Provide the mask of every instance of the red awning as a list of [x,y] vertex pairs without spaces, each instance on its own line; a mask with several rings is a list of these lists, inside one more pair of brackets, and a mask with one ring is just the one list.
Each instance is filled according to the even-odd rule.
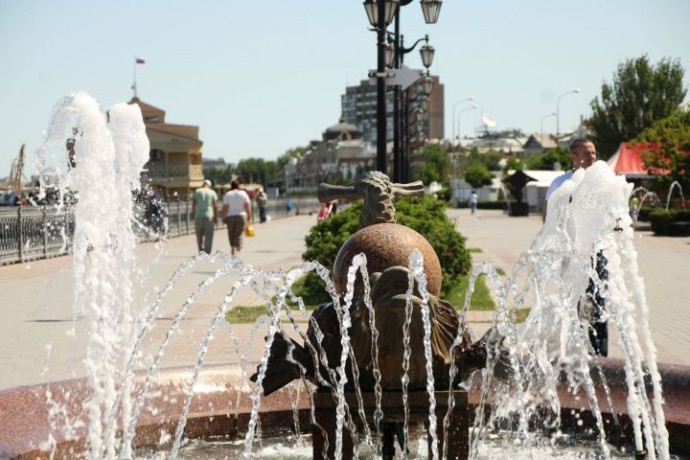
[[651,149],[659,148],[652,145],[648,145],[639,143],[622,142],[618,150],[607,162],[612,168],[616,174],[623,175],[629,178],[651,178],[655,174],[667,174],[669,171],[659,170],[651,171],[645,168],[642,161],[642,152]]

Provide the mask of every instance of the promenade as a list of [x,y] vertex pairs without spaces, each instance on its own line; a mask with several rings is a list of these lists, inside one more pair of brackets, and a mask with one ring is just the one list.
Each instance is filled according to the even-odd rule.
[[[0,267],[0,322],[2,329],[0,336],[0,389],[83,376],[86,353],[85,321],[72,313],[74,284],[72,255],[52,259]],[[660,362],[690,365],[690,332],[690,311],[687,307],[690,289],[687,283],[687,271],[690,261],[690,238],[653,237],[650,232],[638,232],[634,239],[646,288],[652,332]],[[481,252],[472,254],[475,262],[485,261],[509,274],[520,253],[528,248],[541,225],[541,217],[509,218],[500,211],[479,211],[473,216],[466,210],[450,209],[449,216],[457,221],[458,230],[467,237],[467,248],[480,248]],[[301,215],[255,225],[257,236],[245,241],[245,250],[240,254],[243,262],[264,271],[288,270],[300,265],[305,235],[316,221],[316,216]],[[180,324],[181,334],[173,336],[161,362],[161,367],[191,366],[196,362],[202,339],[209,329],[220,304],[237,278],[227,277],[221,279],[199,295]],[[197,254],[194,235],[168,240],[165,244],[143,243],[137,249],[139,271],[137,279],[142,280],[135,296],[137,308],[148,311],[156,296],[181,265]],[[214,262],[200,261],[176,281],[166,300],[143,350],[144,356],[155,356],[163,339],[184,302],[192,296],[198,286],[224,265],[219,259]],[[205,355],[204,364],[233,363],[241,360],[234,347],[246,347],[250,362],[259,359],[265,331],[250,324],[218,329]],[[264,305],[264,301],[246,286],[238,292],[231,304],[237,306]],[[229,246],[225,230],[217,230],[213,249],[228,252]],[[488,327],[487,314],[470,316],[469,321],[480,331]],[[611,354],[616,357],[619,350],[613,345]],[[306,327],[306,317],[298,317],[299,321]]]

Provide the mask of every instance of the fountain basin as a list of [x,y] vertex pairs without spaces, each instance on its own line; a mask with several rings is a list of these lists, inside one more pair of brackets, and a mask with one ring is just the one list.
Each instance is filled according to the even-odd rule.
[[[50,391],[52,400],[64,407],[70,420],[87,421],[81,405],[89,398],[85,380],[70,380],[40,385],[20,387],[0,392],[0,458],[17,459],[49,459],[51,448],[47,442],[52,431],[55,439],[55,458],[73,458],[84,450],[86,428],[76,426],[71,436],[52,430],[47,415],[53,406],[47,402],[46,392]],[[240,438],[246,433],[252,408],[249,388],[240,384],[241,380],[237,366],[209,366],[204,369],[196,385],[184,436],[190,439],[209,439],[222,436]],[[134,446],[138,448],[156,446],[174,434],[186,395],[187,384],[192,374],[192,368],[164,369],[152,388],[153,396],[138,420]],[[690,401],[687,397],[687,390],[690,386],[690,366],[660,364],[659,368],[664,389],[666,423],[671,453],[675,455],[690,455]],[[295,429],[295,408],[297,412],[301,432],[311,432],[309,395],[303,391],[295,398],[295,383],[261,400],[259,415],[263,434],[280,433]],[[609,358],[600,361],[611,390],[613,405],[625,436],[631,440],[631,425],[626,413],[625,401],[627,390],[622,360]],[[580,395],[571,393],[561,384],[560,391],[562,429],[580,431],[583,427],[594,426],[592,413],[583,406],[585,399]],[[606,404],[601,387],[597,381],[597,390],[610,441],[616,445],[618,435],[611,411]],[[479,400],[479,387],[473,386],[469,394],[470,414]]]

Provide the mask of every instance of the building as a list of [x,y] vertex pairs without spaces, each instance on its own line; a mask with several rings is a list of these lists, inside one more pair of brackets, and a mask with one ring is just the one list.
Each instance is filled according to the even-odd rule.
[[558,146],[554,138],[551,134],[531,134],[523,146],[525,158],[528,158],[533,156],[542,154],[549,150],[556,148]]
[[[428,99],[428,103],[424,102],[425,96],[424,92],[423,77],[407,89],[409,106],[407,111],[411,136],[419,140],[428,139],[442,139],[444,135],[444,87],[438,76],[431,76],[434,83],[432,91]],[[361,131],[363,139],[373,145],[377,143],[377,86],[375,80],[362,80],[358,86],[348,86],[341,98],[342,121],[355,126]],[[393,105],[393,91],[387,91],[386,98],[387,141],[392,141],[394,136]],[[425,110],[424,105],[429,105]]]
[[354,125],[342,121],[327,128],[322,134],[322,139],[311,141],[304,155],[298,159],[293,159],[286,165],[285,172],[286,185],[288,189],[313,188],[322,182],[342,180],[347,181],[352,181],[364,172],[375,168],[376,154],[374,147],[368,142],[363,139],[362,132]]
[[176,196],[183,197],[189,196],[193,190],[201,186],[204,178],[202,168],[202,142],[198,137],[199,126],[165,123],[165,111],[142,101],[138,97],[134,97],[128,103],[138,105],[141,110],[150,144],[150,155],[149,160],[144,167],[143,178],[144,182],[157,188],[163,196],[170,197]]

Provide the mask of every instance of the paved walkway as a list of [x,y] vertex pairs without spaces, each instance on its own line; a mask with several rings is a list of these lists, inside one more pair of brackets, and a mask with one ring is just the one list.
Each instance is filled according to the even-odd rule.
[[[0,389],[82,376],[86,340],[82,318],[73,319],[73,258],[65,257],[0,267],[0,363]],[[690,365],[690,332],[690,311],[687,307],[690,289],[687,284],[687,268],[690,261],[690,238],[658,238],[641,231],[635,239],[651,312],[652,335],[658,347],[660,361]],[[481,248],[482,252],[473,254],[475,262],[487,261],[509,273],[520,253],[528,247],[541,225],[539,217],[509,218],[498,211],[479,211],[474,217],[466,210],[449,210],[449,216],[456,218],[459,230],[468,238],[467,247]],[[247,241],[241,258],[245,263],[265,271],[286,270],[300,265],[305,235],[315,222],[316,217],[303,215],[256,225],[257,236]],[[181,324],[182,334],[174,336],[165,352],[161,367],[188,366],[196,362],[201,342],[223,298],[237,278],[229,277],[222,279],[200,295]],[[161,246],[151,243],[139,245],[137,254],[142,274],[137,278],[146,280],[136,293],[141,308],[150,308],[157,289],[163,287],[180,265],[196,254],[196,246],[193,235],[170,240]],[[180,307],[199,285],[222,266],[221,262],[201,261],[176,282],[145,346],[144,356],[154,356]],[[245,325],[219,330],[210,345],[204,362],[208,364],[238,362],[241,357],[233,351],[237,347],[248,349],[251,360],[259,358],[265,329]],[[248,288],[242,288],[233,301],[236,306],[262,305],[263,301]],[[214,250],[228,251],[227,235],[223,229],[215,234]],[[473,324],[481,331],[487,324],[482,322]],[[67,335],[71,329],[76,330],[74,336]],[[482,314],[473,318],[482,320]]]

